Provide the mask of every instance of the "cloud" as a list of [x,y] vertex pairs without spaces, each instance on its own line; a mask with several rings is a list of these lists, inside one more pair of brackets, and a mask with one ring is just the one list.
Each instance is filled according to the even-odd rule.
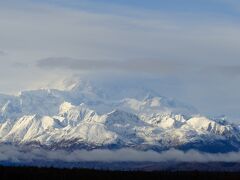
[[[0,1],[0,47],[11,52],[8,56],[1,56],[0,75],[1,92],[10,93],[31,88],[51,81],[59,76],[69,76],[80,71],[91,75],[94,71],[97,78],[100,72],[108,72],[108,77],[112,77],[113,73],[120,73],[133,72],[143,77],[147,73],[153,73],[157,79],[166,78],[162,81],[157,81],[155,85],[160,87],[157,91],[164,95],[173,97],[190,103],[197,107],[201,112],[208,115],[225,114],[229,116],[234,115],[235,120],[240,117],[239,104],[240,99],[237,70],[228,70],[222,67],[229,66],[233,67],[239,65],[240,50],[240,28],[237,17],[232,16],[231,8],[221,14],[222,10],[218,5],[213,8],[206,8],[208,1],[202,3],[208,12],[203,12],[201,7],[194,5],[197,10],[193,9],[186,13],[177,11],[176,5],[171,6],[173,11],[163,10],[153,11],[149,9],[139,9],[135,6],[128,7],[115,5],[109,7],[103,3],[91,3],[82,7],[82,0],[77,6],[64,6],[68,1],[59,6],[55,3],[42,3],[28,0],[20,1]],[[46,60],[40,63],[41,69],[31,66],[26,71],[25,65],[37,64],[36,60],[52,57],[49,59],[58,59],[55,57],[62,57],[62,61],[52,60]],[[218,15],[211,11],[218,8]],[[143,86],[147,81],[142,81]],[[67,57],[64,63],[63,57]]]
[[84,150],[77,150],[70,152],[62,150],[56,150],[52,151],[43,149],[35,148],[20,148],[12,146],[7,145],[3,145],[0,149],[0,161],[20,162],[24,163],[29,162],[41,160],[44,161],[60,161],[73,163],[78,162],[198,162],[202,163],[211,162],[240,162],[240,152],[218,153],[214,154],[210,153],[205,153],[194,150],[190,150],[186,152],[174,149],[167,150],[160,153],[153,151],[139,151],[131,149],[121,149],[112,151],[110,150],[94,150],[90,151]]
[[13,64],[12,62],[12,67],[17,68],[25,68],[23,69],[31,67],[30,64],[18,62],[14,62]]
[[237,65],[232,66],[234,65],[217,66],[216,69],[217,70],[225,76],[230,76],[234,77],[235,76],[239,76],[240,74],[240,65],[236,64]]
[[189,75],[193,76],[199,73],[203,72],[208,75],[222,75],[223,77],[227,77],[236,76],[240,75],[240,65],[231,66],[231,65],[208,64],[208,65],[200,63],[188,62],[184,61],[178,62],[178,61],[155,59],[148,58],[142,59],[118,60],[103,60],[79,59],[67,57],[51,57],[47,58],[41,59],[37,61],[36,66],[43,69],[55,69],[75,71],[92,72],[114,72],[118,71],[119,72],[143,73],[156,74],[171,75],[182,74]]
[[3,51],[4,50],[0,50],[0,56],[4,56],[7,55],[7,52]]
[[84,71],[94,71],[92,72],[101,71],[115,71],[145,73],[161,73],[166,74],[170,72],[179,71],[184,69],[184,66],[178,62],[166,61],[151,59],[134,59],[126,61],[114,60],[93,60],[81,59],[77,59],[66,57],[52,57],[48,58],[42,59],[37,62],[37,66],[41,68],[48,69],[58,69]]

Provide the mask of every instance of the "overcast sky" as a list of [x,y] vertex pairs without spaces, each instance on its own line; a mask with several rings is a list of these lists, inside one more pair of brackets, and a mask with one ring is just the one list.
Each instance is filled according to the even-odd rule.
[[7,93],[13,93],[24,89],[35,88],[55,78],[70,76],[74,74],[94,76],[98,77],[103,74],[111,74],[111,80],[115,80],[113,75],[122,76],[122,81],[126,78],[142,80],[143,84],[152,81],[152,86],[163,94],[192,104],[204,114],[210,115],[225,114],[232,119],[240,119],[240,33],[240,0],[172,0],[168,1],[162,0],[157,1],[141,0],[120,0],[116,1],[100,0],[44,0],[40,1],[34,0],[10,0],[6,1],[0,0],[0,92]]

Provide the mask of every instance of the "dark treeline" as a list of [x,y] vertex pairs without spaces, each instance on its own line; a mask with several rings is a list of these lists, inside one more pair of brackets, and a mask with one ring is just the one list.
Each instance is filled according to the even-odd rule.
[[80,180],[92,179],[96,180],[100,179],[109,180],[120,180],[133,179],[131,180],[140,179],[155,180],[159,179],[176,180],[182,180],[180,179],[187,180],[220,180],[224,179],[231,180],[240,180],[240,172],[200,172],[196,171],[188,172],[171,172],[167,171],[157,172],[138,172],[134,171],[130,172],[120,171],[102,171],[82,169],[65,169],[45,168],[23,167],[0,167],[0,180],[10,179],[43,180],[52,179],[63,180],[82,179]]

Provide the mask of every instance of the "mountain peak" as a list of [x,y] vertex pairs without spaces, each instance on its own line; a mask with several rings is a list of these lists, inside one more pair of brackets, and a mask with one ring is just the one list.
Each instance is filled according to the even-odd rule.
[[93,81],[82,80],[78,78],[67,80],[63,80],[61,84],[63,90],[51,89],[42,89],[22,92],[20,96],[0,96],[0,142],[8,142],[26,144],[37,143],[40,145],[56,149],[65,147],[84,148],[106,148],[106,142],[110,146],[121,148],[122,147],[142,148],[149,150],[153,147],[157,149],[175,148],[186,145],[199,147],[206,144],[200,144],[196,145],[196,142],[203,142],[209,145],[215,145],[211,142],[227,141],[219,145],[226,143],[233,148],[240,148],[240,131],[236,126],[225,121],[215,120],[209,119],[204,116],[196,116],[193,114],[192,107],[173,99],[159,95],[146,88],[130,87],[122,85],[117,82],[110,84]]
[[73,108],[73,105],[71,103],[67,102],[64,102],[60,105],[59,110],[60,114],[61,113],[69,111],[69,109]]

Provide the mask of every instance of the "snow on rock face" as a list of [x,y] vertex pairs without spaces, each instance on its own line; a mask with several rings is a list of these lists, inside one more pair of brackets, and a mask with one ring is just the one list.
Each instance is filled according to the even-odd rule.
[[187,125],[188,125],[195,129],[199,131],[207,131],[212,132],[216,134],[225,134],[231,131],[231,126],[226,125],[226,126],[220,124],[216,122],[205,117],[193,117],[187,121]]
[[100,123],[86,123],[82,122],[79,126],[77,126],[70,131],[68,135],[68,139],[77,139],[84,142],[97,145],[97,146],[102,145],[104,145],[114,143],[117,138],[117,136],[114,132],[108,131],[104,125]]
[[136,115],[122,111],[118,110],[114,110],[113,112],[107,114],[105,121],[105,124],[110,125],[118,124],[119,125],[129,125],[133,126],[136,125],[140,125],[144,124]]
[[[7,135],[3,138],[6,141],[13,141],[11,142],[19,141],[19,142],[23,140],[25,135],[26,135],[29,130],[30,129],[30,131],[33,131],[39,128],[35,126],[35,128],[34,128],[35,116],[23,116],[23,117],[16,121],[12,128]],[[33,124],[33,129],[30,128]]]
[[65,102],[60,106],[59,111],[59,116],[64,118],[68,121],[69,125],[74,126],[81,122],[82,121],[88,121],[90,122],[96,120],[94,119],[98,119],[98,117],[97,113],[92,110],[91,110],[84,105],[85,104],[80,104],[79,106],[75,106],[70,103],[66,102]]
[[153,93],[148,93],[141,89],[139,93],[136,88],[136,98],[132,94],[128,97],[126,92],[111,98],[110,94],[117,94],[116,91],[103,88],[92,87],[90,83],[76,83],[65,91],[44,89],[33,91],[26,91],[21,93],[17,96],[4,96],[0,95],[0,143],[28,144],[35,143],[49,147],[59,148],[66,148],[70,147],[79,148],[87,147],[94,148],[113,147],[117,148],[126,147],[145,149],[164,149],[199,142],[216,142],[225,140],[234,145],[234,148],[240,148],[240,132],[238,127],[225,121],[214,119],[215,120],[202,116],[194,116],[195,111],[192,107],[165,97],[159,96]]
[[66,113],[67,112],[74,107],[71,103],[67,102],[65,102],[61,104],[59,108],[59,113],[62,114]]
[[8,121],[7,121],[3,123],[1,123],[0,127],[1,137],[3,137],[8,134],[11,129],[13,125],[14,124]]
[[48,116],[45,116],[43,117],[37,121],[40,121],[41,123],[41,127],[42,125],[43,130],[56,129],[62,128],[62,127],[58,122],[57,120],[53,118]]
[[161,122],[157,123],[159,127],[161,127],[165,129],[168,128],[173,128],[176,123],[176,122],[173,118],[169,117],[165,117],[160,120],[159,121]]

